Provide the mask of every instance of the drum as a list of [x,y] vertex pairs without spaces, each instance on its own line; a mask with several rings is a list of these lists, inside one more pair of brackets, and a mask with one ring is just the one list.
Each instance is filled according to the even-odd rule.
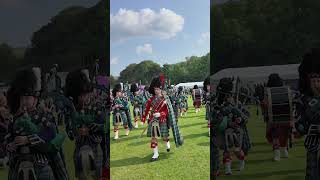
[[273,123],[277,123],[282,124],[282,123],[286,124],[293,120],[293,111],[292,94],[290,88],[286,86],[282,86],[284,87],[277,87],[267,88],[266,91],[267,100],[268,104],[267,103],[268,109],[267,107],[268,113],[269,121]]

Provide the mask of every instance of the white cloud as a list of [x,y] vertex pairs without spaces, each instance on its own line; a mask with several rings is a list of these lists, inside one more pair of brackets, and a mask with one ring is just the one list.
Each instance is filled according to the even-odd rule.
[[210,32],[204,32],[206,33],[202,33],[200,39],[197,40],[199,41],[197,41],[199,45],[205,43],[210,42]]
[[111,66],[112,65],[115,65],[119,63],[119,58],[117,57],[112,57],[110,61]]
[[121,41],[132,38],[137,37],[151,37],[149,36],[156,37],[162,39],[169,39],[176,36],[177,33],[183,31],[184,22],[184,18],[180,15],[176,14],[174,11],[167,9],[163,8],[158,11],[160,12],[156,12],[153,10],[148,8],[137,11],[129,10],[121,8],[115,15],[110,14],[110,21],[111,41]]
[[152,54],[153,51],[152,46],[153,45],[146,43],[148,44],[145,44],[141,46],[137,46],[136,48],[136,52],[139,56],[140,55],[143,53],[148,54]]

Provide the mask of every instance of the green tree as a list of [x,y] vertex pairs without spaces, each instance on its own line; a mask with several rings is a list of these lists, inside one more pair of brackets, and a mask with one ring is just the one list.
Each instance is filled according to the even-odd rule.
[[210,68],[213,73],[219,70],[230,67],[240,67],[297,63],[301,62],[301,56],[309,49],[318,45],[320,38],[319,29],[320,31],[320,25],[314,22],[320,18],[320,2],[311,0],[302,1],[296,0],[270,0],[266,1],[262,0],[240,0],[217,5],[211,6],[211,30],[213,35],[211,39],[211,49],[213,60]]
[[94,64],[96,59],[100,59],[103,73],[106,73],[109,69],[109,63],[107,63],[108,56],[107,55],[107,28],[106,24],[110,24],[106,20],[106,13],[109,14],[106,10],[106,1],[101,1],[95,6],[90,8],[78,7],[71,7],[64,10],[54,17],[51,20],[47,25],[45,25],[33,34],[31,41],[31,47],[27,49],[25,57],[27,63],[38,64],[47,70],[52,64],[56,63],[60,65],[62,71],[69,71],[81,67]]

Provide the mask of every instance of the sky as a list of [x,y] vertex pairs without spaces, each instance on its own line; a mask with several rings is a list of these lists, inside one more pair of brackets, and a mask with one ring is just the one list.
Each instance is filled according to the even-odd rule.
[[33,32],[39,30],[42,26],[47,24],[53,16],[57,15],[61,11],[66,8],[72,6],[76,6],[91,7],[96,4],[99,0],[0,0],[0,20],[1,24],[0,33],[0,43],[6,43],[14,47],[25,47],[30,45],[30,40],[32,36]]
[[111,0],[110,3],[110,49],[111,76],[119,76],[120,72],[126,68],[130,63],[138,63],[144,60],[153,60],[161,65],[166,64],[171,64],[184,61],[186,57],[194,56],[202,56],[208,53],[210,49],[210,0],[121,0]]

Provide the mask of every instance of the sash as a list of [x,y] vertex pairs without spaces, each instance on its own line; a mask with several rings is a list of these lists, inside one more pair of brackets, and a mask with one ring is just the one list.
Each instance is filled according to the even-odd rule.
[[154,114],[155,112],[159,112],[160,108],[161,109],[165,102],[165,98],[163,97],[156,97],[156,99],[155,97],[151,103],[151,113]]

